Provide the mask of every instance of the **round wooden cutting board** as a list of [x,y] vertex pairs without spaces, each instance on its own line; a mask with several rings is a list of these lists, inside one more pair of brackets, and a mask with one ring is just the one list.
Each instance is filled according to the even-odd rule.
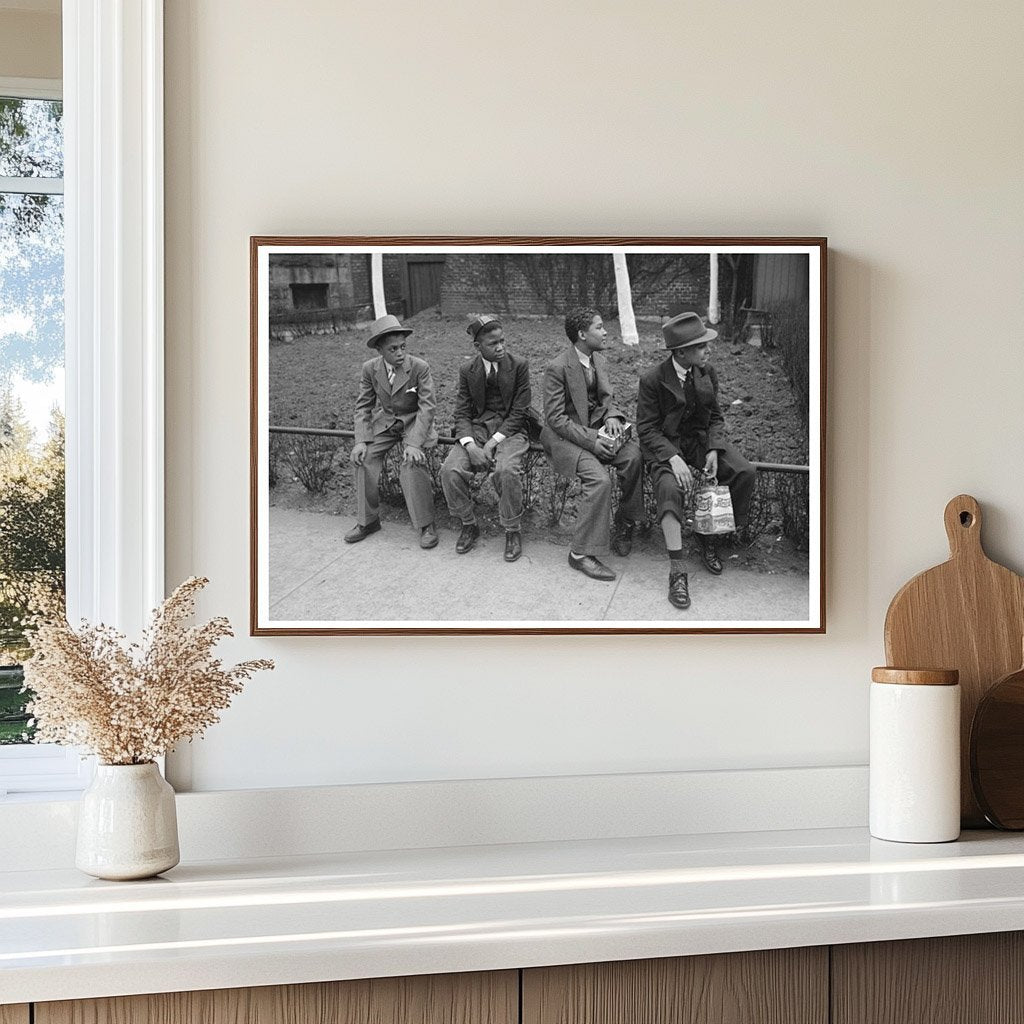
[[970,731],[977,706],[991,685],[1020,667],[1021,642],[1024,635],[1024,578],[986,557],[981,542],[982,515],[977,501],[968,495],[958,495],[946,505],[944,520],[950,548],[950,559],[915,576],[899,590],[890,603],[885,620],[885,648],[887,664],[898,669],[939,665],[959,669],[962,694],[961,719],[961,812],[963,828],[984,827],[987,822],[972,792],[970,765]]

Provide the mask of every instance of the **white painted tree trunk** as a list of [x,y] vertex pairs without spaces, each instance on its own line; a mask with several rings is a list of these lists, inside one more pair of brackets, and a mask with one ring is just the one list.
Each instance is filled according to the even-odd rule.
[[720,319],[718,264],[718,256],[717,252],[711,252],[709,256],[710,273],[708,311],[708,319],[711,324],[717,324]]
[[626,258],[626,254],[622,252],[613,253],[618,309],[622,339],[623,343],[628,346],[639,346],[639,340],[632,302],[631,289]]
[[383,272],[383,256],[380,252],[371,253],[371,272],[372,294],[375,320],[387,315],[385,299]]

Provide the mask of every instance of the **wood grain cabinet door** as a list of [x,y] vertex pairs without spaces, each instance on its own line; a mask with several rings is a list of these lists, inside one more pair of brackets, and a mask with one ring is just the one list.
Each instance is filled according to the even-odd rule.
[[518,971],[506,971],[220,990],[44,1003],[35,1004],[35,1024],[518,1024]]
[[1024,933],[995,933],[987,934],[833,946],[832,951],[832,998],[833,1024],[1011,1024],[1024,1021]]
[[531,969],[523,972],[523,1024],[828,1024],[828,952],[826,947],[817,947]]
[[29,1024],[30,1018],[29,1008],[27,1004],[19,1004],[15,1005],[10,1005],[0,1006],[0,1024]]

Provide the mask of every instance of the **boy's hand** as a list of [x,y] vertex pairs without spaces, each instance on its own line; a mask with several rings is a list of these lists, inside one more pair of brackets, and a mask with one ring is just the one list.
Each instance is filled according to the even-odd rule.
[[350,460],[353,465],[358,466],[362,465],[365,460],[367,449],[367,444],[363,442],[359,442],[353,445],[350,455]]
[[624,426],[624,421],[618,417],[607,417],[604,424],[608,432],[613,440],[617,440],[623,432]]
[[704,473],[709,476],[717,478],[718,462],[718,450],[712,450],[707,453],[704,468]]
[[615,455],[615,443],[611,438],[598,436],[596,440],[597,452],[595,453],[600,459],[609,460]]
[[404,449],[402,462],[406,464],[415,464],[413,465],[425,464],[426,460],[426,456],[422,449],[407,444]]
[[486,452],[486,447],[482,449],[474,443],[464,446],[470,463],[474,470],[484,470],[488,468],[490,461]]
[[483,445],[483,453],[486,457],[489,463],[495,461],[495,453],[498,443],[493,436]]
[[669,462],[669,466],[675,478],[678,485],[682,488],[684,495],[688,498],[693,489],[693,476],[689,466],[682,457],[678,455],[673,455]]

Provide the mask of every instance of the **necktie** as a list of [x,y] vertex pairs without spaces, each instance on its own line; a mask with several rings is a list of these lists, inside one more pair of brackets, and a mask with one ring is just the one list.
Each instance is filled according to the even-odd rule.
[[595,378],[593,364],[588,364],[583,367],[586,381],[588,388],[593,386]]
[[487,381],[489,382],[493,380],[496,374],[496,365],[491,362],[487,362]]

